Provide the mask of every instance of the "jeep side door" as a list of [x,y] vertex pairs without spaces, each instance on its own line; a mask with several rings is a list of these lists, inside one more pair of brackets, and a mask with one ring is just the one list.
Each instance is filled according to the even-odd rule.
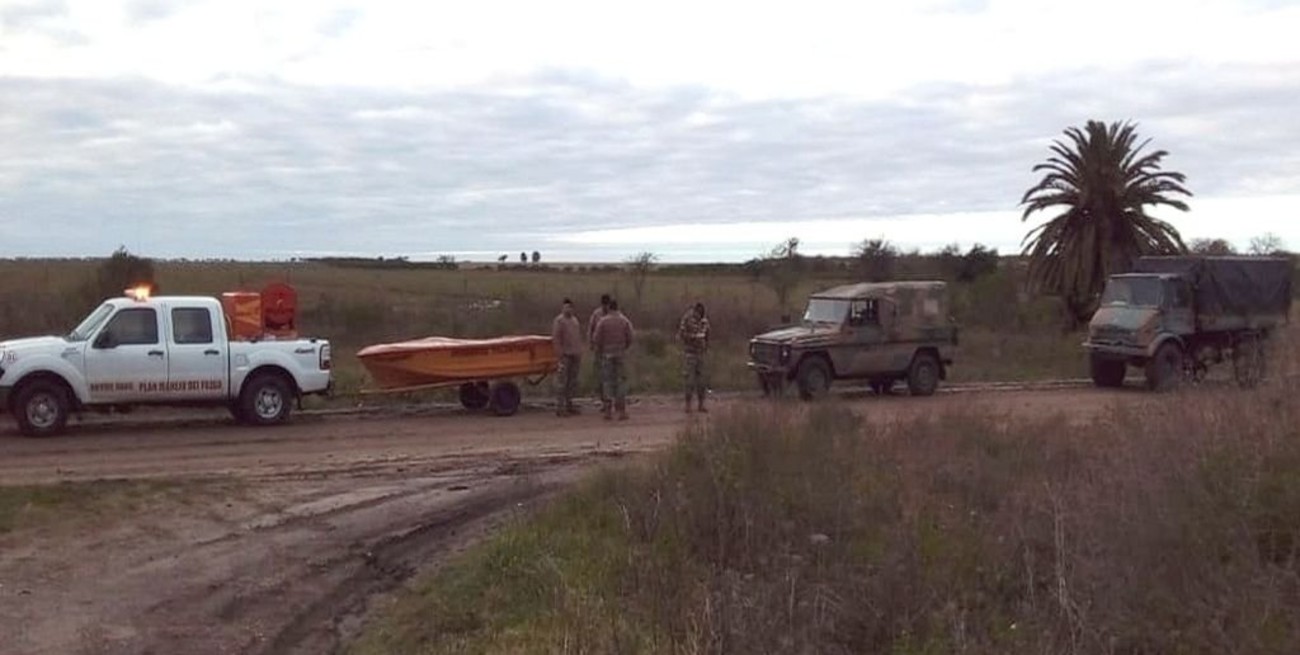
[[885,327],[882,323],[882,308],[887,307],[877,297],[851,300],[848,324],[850,333],[848,343],[844,346],[847,356],[847,365],[842,369],[837,367],[837,373],[843,377],[866,377],[880,372],[885,360],[882,350],[886,337]]
[[84,356],[86,376],[91,403],[134,402],[161,399],[165,391],[168,362],[166,346],[161,337],[159,312],[152,306],[122,308],[93,336]]

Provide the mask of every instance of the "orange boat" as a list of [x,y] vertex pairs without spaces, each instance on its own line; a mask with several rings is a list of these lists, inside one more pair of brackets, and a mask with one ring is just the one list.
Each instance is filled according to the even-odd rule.
[[543,377],[556,371],[558,360],[550,337],[529,335],[482,339],[462,339],[434,337],[369,346],[358,352],[357,356],[380,390],[397,391],[460,385],[461,401],[467,408],[474,409],[490,406],[499,414],[513,413],[517,408],[520,395],[518,386],[506,379],[522,377]]

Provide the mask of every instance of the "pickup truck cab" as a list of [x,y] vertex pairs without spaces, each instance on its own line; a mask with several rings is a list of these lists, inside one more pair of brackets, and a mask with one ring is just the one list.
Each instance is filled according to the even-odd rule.
[[108,299],[66,335],[0,341],[0,408],[11,412],[24,435],[39,436],[55,434],[63,430],[71,413],[87,409],[124,411],[136,405],[226,405],[239,421],[255,425],[279,424],[289,419],[293,404],[304,395],[329,393],[332,387],[330,342],[319,339],[265,340],[238,341],[229,339],[230,320],[218,299],[206,297],[150,297],[143,292],[127,297]]

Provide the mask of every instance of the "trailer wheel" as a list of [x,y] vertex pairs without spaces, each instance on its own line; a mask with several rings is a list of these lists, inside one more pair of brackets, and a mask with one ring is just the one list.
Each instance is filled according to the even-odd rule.
[[521,403],[521,393],[519,388],[515,383],[508,381],[501,381],[491,385],[489,396],[489,406],[492,412],[499,416],[509,416],[516,413]]
[[460,385],[459,390],[459,399],[463,407],[468,410],[475,411],[481,410],[485,408],[489,405],[490,397],[490,391],[488,383],[484,382],[468,382]]
[[61,384],[45,379],[41,379],[22,385],[14,399],[12,410],[21,432],[27,436],[40,437],[56,435],[63,430],[69,417],[70,405],[67,391]]
[[1181,383],[1185,368],[1185,356],[1181,347],[1173,341],[1168,341],[1160,346],[1157,350],[1155,356],[1148,361],[1145,367],[1145,374],[1148,388],[1157,391],[1168,391],[1176,389]]
[[239,399],[239,412],[244,422],[252,425],[265,426],[278,424],[286,422],[291,414],[293,397],[289,386],[281,376],[271,373],[260,373],[245,384]]
[[1113,388],[1122,387],[1126,374],[1127,364],[1122,360],[1115,360],[1093,355],[1090,359],[1090,374],[1095,386],[1103,388]]

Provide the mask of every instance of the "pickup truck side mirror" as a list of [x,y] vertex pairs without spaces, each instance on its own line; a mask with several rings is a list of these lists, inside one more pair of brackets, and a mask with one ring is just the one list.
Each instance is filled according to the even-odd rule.
[[98,335],[93,343],[93,347],[97,349],[111,349],[117,346],[117,341],[111,331],[105,330]]

